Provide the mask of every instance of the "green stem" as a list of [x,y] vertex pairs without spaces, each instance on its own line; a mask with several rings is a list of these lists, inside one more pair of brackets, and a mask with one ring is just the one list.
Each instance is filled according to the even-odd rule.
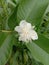
[[13,31],[7,30],[0,30],[0,32],[5,32],[9,33]]

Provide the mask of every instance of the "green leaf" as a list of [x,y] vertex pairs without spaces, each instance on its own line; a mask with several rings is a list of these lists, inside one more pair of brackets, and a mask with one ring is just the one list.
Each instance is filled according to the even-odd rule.
[[32,55],[37,61],[41,62],[45,65],[49,65],[49,61],[48,63],[49,57],[49,53],[48,55],[49,51],[49,39],[48,39],[44,36],[40,34],[39,33],[39,37],[37,41],[34,41],[30,43],[26,44],[27,48],[29,49]]
[[33,42],[26,44],[27,48],[30,50],[31,54],[33,57],[34,58],[38,61],[43,63],[45,65],[49,65],[49,54],[48,54],[41,48],[36,44]]
[[28,21],[29,22],[30,22],[34,25],[40,26],[38,25],[40,24],[44,13],[46,9],[49,2],[49,0],[22,0],[18,8],[17,15],[17,21],[19,22],[24,19]]
[[17,24],[16,20],[17,18],[16,14],[17,16],[17,10],[18,6],[16,6],[16,9],[15,7],[14,11],[11,16],[10,16],[8,20],[8,24],[11,30],[15,29],[14,28]]
[[[26,1],[22,0],[20,4],[19,3],[19,7],[18,5],[16,9],[15,7],[15,10],[13,14],[11,16],[8,21],[8,24],[11,30],[12,29],[17,25],[18,25],[18,24],[21,20],[26,19],[29,23],[30,21],[33,25],[37,25],[37,26],[41,23],[42,17],[47,7],[49,0],[42,0],[44,1],[40,0],[24,0]],[[18,7],[18,11],[17,9]]]
[[15,1],[18,5],[21,1],[22,0],[15,0]]
[[7,62],[10,56],[12,48],[12,41],[11,43],[12,37],[11,39],[12,35],[4,33],[0,33],[0,37],[1,35],[0,40],[0,65],[5,65]]
[[43,18],[39,27],[37,28],[39,29],[38,32],[43,34],[45,37],[49,39],[49,4],[44,14]]
[[49,53],[49,39],[48,39],[44,36],[42,34],[38,34],[38,40],[34,41],[37,45],[48,53]]

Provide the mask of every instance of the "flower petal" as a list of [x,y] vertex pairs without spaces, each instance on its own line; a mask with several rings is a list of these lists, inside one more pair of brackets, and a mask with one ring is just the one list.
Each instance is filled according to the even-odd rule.
[[30,23],[27,23],[27,28],[29,29],[33,28],[32,27]]
[[16,26],[15,29],[15,31],[19,32],[18,33],[22,31],[20,26]]
[[29,33],[31,34],[31,38],[34,40],[37,40],[38,39],[38,35],[37,35],[36,31],[33,30]]
[[21,22],[20,20],[20,26],[23,26],[27,24],[26,20],[22,20]]
[[21,36],[19,37],[19,41],[24,41],[25,43],[27,39],[25,37]]
[[26,22],[26,20],[22,20],[20,23],[21,28],[25,28],[24,27],[28,29],[31,29],[32,27],[30,23]]
[[16,26],[15,28],[15,32],[16,30],[19,34],[19,41],[24,41],[25,42],[33,40],[37,40],[38,39],[38,35],[37,35],[36,31],[34,31],[35,26],[33,26],[29,23],[25,21],[27,20],[24,20],[20,21],[20,22],[19,26]]

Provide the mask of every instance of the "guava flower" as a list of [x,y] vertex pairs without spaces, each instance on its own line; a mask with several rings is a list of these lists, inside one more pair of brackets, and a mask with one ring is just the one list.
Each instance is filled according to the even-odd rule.
[[17,26],[15,27],[15,31],[17,31],[19,35],[19,41],[24,41],[25,42],[33,40],[37,40],[38,38],[38,36],[35,30],[34,29],[35,26],[32,26],[31,23],[26,22],[26,20],[22,20],[22,22],[21,20],[19,26]]

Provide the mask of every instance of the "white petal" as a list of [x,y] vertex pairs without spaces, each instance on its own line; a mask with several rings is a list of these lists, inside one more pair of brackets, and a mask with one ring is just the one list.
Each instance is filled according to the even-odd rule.
[[19,41],[23,41],[26,42],[26,38],[22,36],[20,36],[19,39]]
[[14,30],[18,32],[21,32],[21,27],[20,26],[16,26]]
[[32,27],[30,23],[26,22],[26,20],[22,20],[20,23],[21,28],[25,28],[24,27],[28,29],[32,29],[30,28]]
[[36,31],[34,31],[35,26],[33,26],[29,23],[25,21],[27,20],[24,20],[20,21],[20,22],[19,26],[16,26],[15,28],[15,32],[16,30],[19,34],[19,41],[24,41],[25,42],[29,41],[33,39],[33,40],[37,40],[38,39],[38,35],[37,35]]
[[27,24],[26,20],[22,20],[21,22],[20,20],[20,26],[22,26],[23,24],[23,26]]
[[38,39],[38,35],[37,35],[36,31],[32,30],[31,33],[31,37],[33,40],[37,40]]
[[27,28],[29,29],[33,28],[32,27],[30,23],[27,23]]
[[19,41],[22,41],[21,35],[19,38]]

